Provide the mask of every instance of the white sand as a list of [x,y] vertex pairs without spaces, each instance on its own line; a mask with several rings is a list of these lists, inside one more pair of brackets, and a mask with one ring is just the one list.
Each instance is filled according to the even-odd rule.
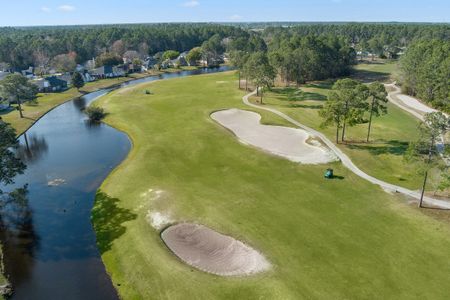
[[249,275],[270,269],[270,263],[260,253],[243,243],[228,236],[219,233],[202,225],[186,223],[182,223],[170,227],[162,232],[161,237],[170,250],[182,260],[186,263],[200,270],[222,276],[226,276]]
[[169,215],[158,212],[148,211],[147,217],[147,221],[151,224],[151,226],[158,230],[162,229],[165,226],[173,222],[173,221],[169,216]]
[[307,164],[314,164],[327,163],[338,159],[331,150],[316,141],[310,144],[306,142],[310,136],[307,132],[301,129],[292,128],[277,126],[260,125],[261,116],[257,113],[238,109],[228,109],[211,114],[212,119],[233,132],[238,137],[241,142],[254,146],[276,155],[284,157],[292,161]]

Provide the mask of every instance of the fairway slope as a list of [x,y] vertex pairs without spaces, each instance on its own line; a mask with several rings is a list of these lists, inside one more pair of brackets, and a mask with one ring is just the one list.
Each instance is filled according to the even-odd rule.
[[251,145],[276,155],[284,157],[292,161],[307,164],[315,164],[326,163],[337,160],[335,155],[327,148],[323,146],[318,142],[313,145],[306,142],[311,136],[305,131],[300,129],[277,126],[262,125],[260,122],[261,117],[258,113],[237,109],[229,109],[212,113],[211,117],[220,124],[233,132],[243,143]]
[[[381,188],[362,178],[340,163],[329,164],[341,180],[327,180],[323,177],[324,165],[300,164],[240,144],[232,134],[211,118],[212,113],[226,109],[254,110],[261,115],[264,124],[289,126],[289,122],[273,112],[249,107],[241,101],[245,92],[237,89],[237,74],[232,72],[158,81],[120,94],[115,91],[98,100],[96,104],[109,112],[104,121],[127,133],[134,144],[126,160],[108,176],[100,188],[106,197],[97,196],[92,219],[105,266],[121,299],[209,299],[214,300],[243,299],[449,299],[450,283],[450,232],[448,224],[436,221],[415,208],[404,204],[400,195],[385,193]],[[212,236],[224,235],[235,243],[253,248],[248,251],[237,250],[221,255],[228,259],[236,253],[259,253],[270,263],[270,270],[249,276],[219,276],[199,270],[218,273],[252,272],[256,263],[250,259],[224,264],[228,269],[214,269],[196,260],[197,250],[192,244],[209,249],[223,249],[223,244],[209,238],[207,244],[188,242],[173,231],[177,247],[187,249],[183,258],[169,242],[170,224],[199,224],[213,231]],[[145,89],[151,89],[152,95],[145,94]],[[307,132],[320,141],[319,135]],[[213,251],[204,249],[205,255]],[[269,103],[260,107],[269,108]]]
[[269,269],[270,265],[262,255],[253,249],[243,243],[228,236],[219,233],[202,225],[186,223],[182,223],[170,227],[163,231],[161,236],[165,243],[173,253],[186,263],[203,271],[214,274],[224,276],[249,275],[261,272]]

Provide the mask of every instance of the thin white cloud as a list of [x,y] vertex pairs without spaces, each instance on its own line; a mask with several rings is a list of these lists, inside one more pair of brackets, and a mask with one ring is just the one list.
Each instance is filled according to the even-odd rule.
[[200,5],[200,2],[196,0],[192,0],[190,1],[184,2],[182,5],[182,6],[187,7],[195,7]]
[[235,14],[231,16],[230,15],[230,20],[235,21],[242,20],[243,18],[241,15]]
[[42,8],[41,6],[41,11],[46,12],[46,13],[51,12],[51,8],[44,6]]
[[62,5],[58,7],[58,10],[65,12],[70,12],[75,10],[76,8],[74,6],[70,5],[65,4],[67,5]]

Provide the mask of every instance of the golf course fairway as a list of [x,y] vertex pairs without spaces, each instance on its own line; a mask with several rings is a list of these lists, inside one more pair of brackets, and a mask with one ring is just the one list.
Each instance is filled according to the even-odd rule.
[[[406,204],[404,198],[386,193],[380,188],[356,176],[337,162],[319,165],[302,165],[240,143],[232,133],[210,118],[210,114],[216,111],[233,108],[249,110],[242,102],[243,91],[237,90],[237,77],[234,72],[229,72],[159,81],[116,91],[95,102],[108,112],[105,122],[127,133],[134,145],[127,158],[105,181],[98,192],[92,218],[102,259],[122,299],[413,299],[448,299],[450,287],[450,225],[435,220]],[[184,263],[167,248],[160,235],[164,228],[155,226],[150,217],[156,213],[164,225],[186,222],[203,225],[240,241],[264,255],[271,264],[270,270],[249,276],[223,277],[200,271]],[[286,122],[268,112],[257,111],[262,117],[262,123],[289,126]],[[339,179],[327,180],[322,176],[327,167],[332,167]]]

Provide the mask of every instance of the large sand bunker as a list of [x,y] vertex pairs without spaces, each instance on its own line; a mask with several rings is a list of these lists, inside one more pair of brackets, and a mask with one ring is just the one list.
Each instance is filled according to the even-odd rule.
[[260,124],[261,115],[253,112],[237,109],[229,109],[215,112],[210,116],[216,121],[233,132],[243,143],[252,145],[276,155],[284,157],[292,161],[308,164],[313,164],[326,163],[337,160],[333,152],[315,139],[307,143],[311,136],[305,131],[301,129],[292,128],[277,126],[269,126]]
[[162,232],[161,237],[170,250],[182,260],[188,264],[203,271],[223,276],[248,275],[264,271],[269,269],[270,265],[266,259],[260,253],[241,242],[230,237],[219,233],[202,225],[186,223],[181,223],[170,227]]

